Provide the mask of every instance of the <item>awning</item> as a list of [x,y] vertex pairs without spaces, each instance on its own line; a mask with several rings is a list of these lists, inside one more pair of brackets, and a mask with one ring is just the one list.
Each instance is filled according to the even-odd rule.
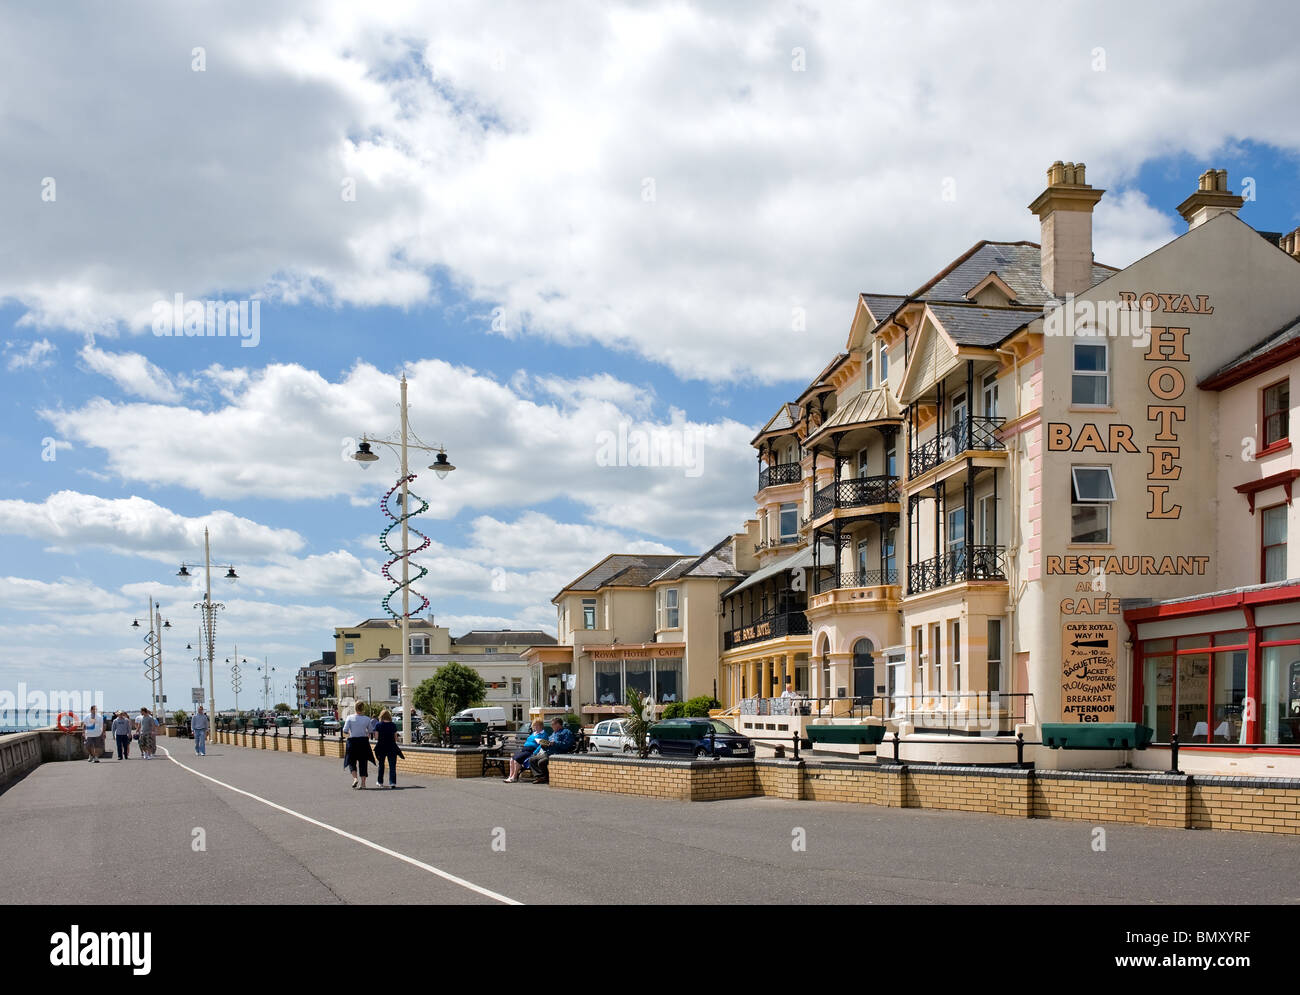
[[755,584],[760,583],[782,572],[801,569],[811,566],[813,559],[813,551],[811,545],[788,557],[771,564],[753,573],[733,587],[722,594],[724,598],[740,592]]

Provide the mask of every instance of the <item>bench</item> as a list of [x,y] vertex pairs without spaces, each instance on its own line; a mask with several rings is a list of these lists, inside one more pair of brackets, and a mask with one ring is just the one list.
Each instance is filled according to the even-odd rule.
[[501,775],[504,779],[509,773],[509,762],[514,753],[521,749],[527,738],[526,735],[513,734],[509,736],[504,736],[496,743],[495,750],[490,748],[484,752],[482,760],[482,772],[481,776],[486,777],[490,768],[497,768],[501,770]]

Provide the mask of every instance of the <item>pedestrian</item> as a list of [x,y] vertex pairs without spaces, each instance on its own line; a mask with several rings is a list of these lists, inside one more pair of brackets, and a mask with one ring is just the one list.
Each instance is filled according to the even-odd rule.
[[206,756],[206,738],[210,725],[210,721],[202,705],[199,705],[191,723],[191,729],[193,734],[195,746],[195,752],[197,756]]
[[389,779],[388,788],[396,788],[396,760],[400,755],[404,760],[404,755],[397,743],[397,726],[392,720],[391,710],[383,709],[374,728],[376,739],[374,750],[377,759],[377,782],[382,788],[385,763],[387,759],[389,771]]
[[352,788],[365,790],[368,773],[368,764],[376,761],[371,749],[369,737],[376,723],[366,715],[366,706],[364,702],[357,702],[355,706],[355,714],[345,721],[342,731],[346,741],[344,765],[353,775]]
[[105,729],[103,717],[98,714],[97,706],[92,705],[89,713],[83,721],[83,735],[88,756],[88,762],[99,763],[99,756],[102,752]]
[[119,711],[114,718],[112,725],[112,731],[115,737],[117,749],[117,760],[123,760],[128,759],[132,733],[131,722],[125,712]]
[[158,723],[148,708],[142,708],[138,723],[138,736],[142,759],[150,759],[154,757],[156,749],[156,735]]

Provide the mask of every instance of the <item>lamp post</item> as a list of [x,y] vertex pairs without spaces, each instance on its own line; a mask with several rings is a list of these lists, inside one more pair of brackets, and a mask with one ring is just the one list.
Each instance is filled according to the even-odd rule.
[[[163,703],[162,666],[162,629],[172,627],[169,620],[164,621],[161,616],[161,608],[159,603],[150,598],[148,612],[148,634],[144,640],[146,644],[146,675],[151,681],[151,706],[156,712]],[[132,624],[132,628],[141,628],[137,618]]]
[[[409,543],[408,521],[410,517],[408,483],[413,477],[409,472],[407,451],[411,448],[437,454],[435,462],[429,466],[441,480],[456,467],[449,463],[444,446],[431,447],[424,444],[408,427],[407,379],[403,373],[400,382],[400,430],[398,440],[382,439],[363,435],[353,458],[364,468],[380,457],[370,449],[373,444],[381,444],[400,454],[401,528],[401,577],[402,613],[400,617],[402,636],[402,680],[400,690],[403,722],[402,733],[403,742],[412,743],[413,706],[410,674],[409,601],[410,581],[409,570],[411,550]],[[385,608],[393,614],[385,599]],[[385,567],[385,576],[391,580]]]
[[[238,716],[238,695],[242,687],[242,680],[240,670],[240,660],[237,649],[237,644],[235,644],[235,655],[232,663],[232,658],[226,658],[226,663],[231,665],[231,679],[232,687],[235,697],[235,706],[236,716]],[[246,664],[248,662],[245,658],[242,662]]]
[[275,668],[269,666],[269,658],[264,657],[264,665],[256,668],[258,672],[262,674],[262,679],[264,686],[264,710],[270,710],[270,685],[273,678],[270,676],[275,672]]
[[[207,643],[209,706],[209,713],[215,717],[214,644],[216,617],[217,610],[225,608],[224,604],[213,602],[211,596],[211,559],[209,530],[205,527],[204,534],[204,550],[205,592],[203,601],[195,604],[195,608],[200,608],[202,628]],[[232,583],[239,579],[232,564],[227,566],[226,580]],[[177,575],[186,579],[192,576],[188,570],[189,564],[183,561]]]

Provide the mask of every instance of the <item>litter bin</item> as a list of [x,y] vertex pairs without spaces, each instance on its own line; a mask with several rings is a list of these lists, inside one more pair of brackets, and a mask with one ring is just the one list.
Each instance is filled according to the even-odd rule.
[[466,745],[479,745],[488,727],[486,722],[462,721],[452,721],[449,726],[449,741],[451,746]]

